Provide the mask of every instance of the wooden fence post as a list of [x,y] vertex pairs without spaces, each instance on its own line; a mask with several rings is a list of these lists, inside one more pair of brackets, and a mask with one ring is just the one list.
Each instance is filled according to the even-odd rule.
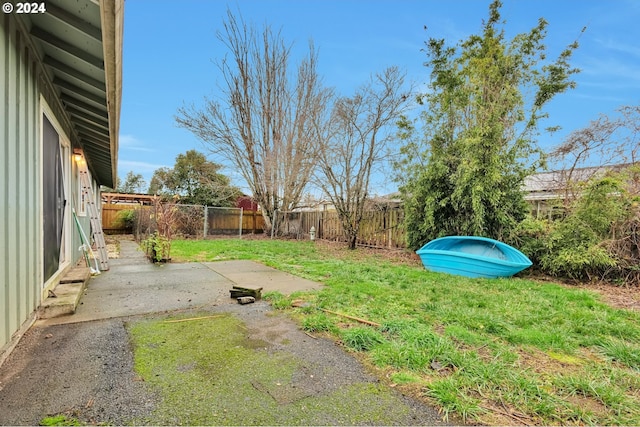
[[207,206],[203,206],[203,239],[206,239],[207,233],[207,225],[208,227],[207,220]]

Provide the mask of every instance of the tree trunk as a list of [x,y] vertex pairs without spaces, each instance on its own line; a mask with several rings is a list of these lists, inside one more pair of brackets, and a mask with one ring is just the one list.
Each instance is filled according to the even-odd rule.
[[357,246],[357,234],[352,234],[354,235],[350,235],[348,239],[349,249],[351,250],[355,250]]

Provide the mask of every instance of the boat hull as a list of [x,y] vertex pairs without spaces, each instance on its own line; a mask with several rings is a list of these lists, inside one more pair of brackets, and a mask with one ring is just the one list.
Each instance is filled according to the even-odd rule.
[[475,236],[449,236],[430,241],[416,252],[420,257],[427,270],[474,278],[486,278],[509,277],[533,265],[528,257],[518,250],[504,243],[492,239]]

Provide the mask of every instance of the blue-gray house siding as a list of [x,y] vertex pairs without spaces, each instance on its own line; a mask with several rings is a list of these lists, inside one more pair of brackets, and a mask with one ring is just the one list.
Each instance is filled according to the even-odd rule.
[[[29,16],[3,13],[0,17],[0,176],[0,365],[21,334],[35,321],[37,309],[50,289],[56,285],[62,275],[80,259],[80,239],[72,214],[72,208],[79,208],[78,171],[73,152],[82,154],[87,163],[96,189],[100,184],[111,186],[116,175],[118,122],[120,109],[123,0],[74,0],[48,0],[46,13]],[[88,217],[80,215],[79,222],[89,236]],[[104,131],[105,121],[109,129]]]

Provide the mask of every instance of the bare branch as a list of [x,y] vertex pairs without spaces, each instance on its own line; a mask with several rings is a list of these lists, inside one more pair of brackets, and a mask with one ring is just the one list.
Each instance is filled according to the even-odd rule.
[[[327,195],[337,210],[350,247],[355,248],[360,223],[368,196],[372,171],[385,157],[388,143],[395,132],[395,125],[406,105],[407,95],[404,91],[404,75],[394,66],[380,74],[374,75],[369,83],[359,89],[353,97],[337,99],[331,115],[332,126],[318,131],[328,143],[320,147],[319,158],[318,184]],[[394,133],[389,130],[394,127]]]
[[590,122],[588,126],[573,132],[557,147],[551,152],[551,158],[562,172],[558,174],[558,182],[554,184],[564,192],[564,202],[567,206],[575,199],[581,183],[588,181],[594,174],[599,173],[604,169],[620,165],[637,163],[640,152],[640,146],[638,142],[640,135],[640,106],[623,106],[617,110],[618,116],[611,117],[603,114],[597,119]]

